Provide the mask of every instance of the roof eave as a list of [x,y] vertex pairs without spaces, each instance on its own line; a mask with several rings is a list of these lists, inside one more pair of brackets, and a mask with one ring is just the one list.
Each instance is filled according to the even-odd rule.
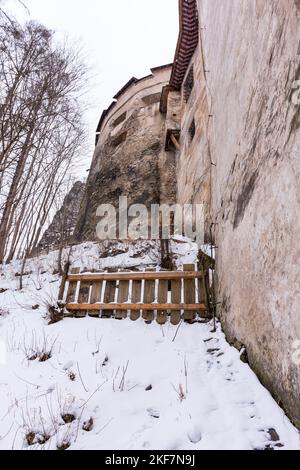
[[197,47],[199,40],[199,28],[197,12],[196,8],[197,6],[196,0],[179,0],[179,9],[180,27],[179,34],[171,76],[170,81],[170,85],[179,91],[181,87],[183,80],[191,59]]

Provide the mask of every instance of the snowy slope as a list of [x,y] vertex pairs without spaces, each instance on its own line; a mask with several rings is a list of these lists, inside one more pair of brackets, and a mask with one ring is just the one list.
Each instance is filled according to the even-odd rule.
[[[55,252],[41,259],[31,260],[25,268],[33,272],[26,277],[23,291],[16,290],[18,280],[15,275],[19,268],[17,262],[5,267],[0,274],[0,289],[9,289],[0,294],[0,414],[0,449],[54,449],[58,448],[87,449],[260,449],[270,446],[279,449],[300,449],[299,434],[248,366],[240,361],[238,351],[228,345],[220,328],[213,334],[211,323],[181,324],[174,339],[177,328],[168,323],[163,328],[156,324],[146,325],[141,319],[137,321],[106,319],[66,319],[49,327],[45,318],[46,302],[57,297],[58,277],[50,273],[55,267]],[[92,263],[94,246],[86,245],[76,248],[77,266]],[[193,261],[193,252],[182,243],[178,247],[184,261]],[[126,254],[121,255],[123,264],[130,263]],[[113,266],[116,260],[107,258],[106,262]],[[35,311],[31,308],[40,305]]]

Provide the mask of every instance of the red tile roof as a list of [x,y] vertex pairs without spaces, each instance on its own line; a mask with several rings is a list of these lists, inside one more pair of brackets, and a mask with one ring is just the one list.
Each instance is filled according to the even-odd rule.
[[135,77],[132,77],[118,92],[113,98],[117,100],[131,85],[135,84],[140,80]]

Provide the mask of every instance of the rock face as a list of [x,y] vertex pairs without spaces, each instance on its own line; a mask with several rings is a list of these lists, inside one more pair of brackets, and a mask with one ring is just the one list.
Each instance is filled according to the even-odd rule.
[[[300,79],[300,1],[264,0],[197,0],[188,0],[183,8],[192,3],[198,9],[199,25],[199,43],[194,52],[180,88],[182,99],[181,144],[178,154],[178,201],[201,200],[208,202],[207,223],[214,223],[214,236],[218,247],[216,265],[220,317],[230,341],[245,344],[250,364],[263,382],[283,406],[295,423],[300,427],[300,409],[299,404],[300,374],[299,353],[296,349],[300,338],[300,216],[300,106],[292,101],[294,81]],[[184,100],[185,85],[192,64],[194,68],[194,84],[189,100]],[[188,141],[188,130],[194,118],[193,141]]]
[[[135,204],[143,204],[150,208],[151,204],[158,204],[162,202],[174,202],[176,193],[175,158],[166,161],[164,147],[165,116],[160,111],[160,104],[163,85],[168,83],[171,69],[171,65],[154,68],[149,76],[139,80],[132,78],[114,98],[118,101],[113,102],[109,110],[104,112],[98,127],[98,139],[76,230],[75,236],[78,241],[89,240],[96,240],[96,227],[98,219],[96,213],[97,207],[101,204],[111,204],[118,210],[119,196],[128,196],[128,205]],[[163,184],[171,180],[173,184]]]
[[74,184],[68,194],[64,199],[62,207],[56,213],[50,225],[43,235],[37,248],[37,251],[48,250],[57,248],[62,241],[64,245],[71,242],[75,227],[78,217],[80,205],[84,193],[85,185],[83,182],[77,180]]

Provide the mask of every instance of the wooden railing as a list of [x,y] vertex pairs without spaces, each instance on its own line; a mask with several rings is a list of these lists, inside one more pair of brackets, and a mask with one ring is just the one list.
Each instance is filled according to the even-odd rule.
[[163,271],[147,270],[143,272],[124,271],[119,272],[80,273],[78,268],[73,269],[67,277],[68,284],[65,302],[68,316],[82,317],[87,315],[95,317],[123,319],[128,316],[132,320],[136,320],[141,316],[145,321],[150,323],[155,319],[160,324],[164,324],[169,317],[172,324],[178,324],[181,319],[193,321],[198,316],[208,318],[208,306],[205,284],[206,273],[202,271],[195,271],[195,265],[184,265],[183,271]]

